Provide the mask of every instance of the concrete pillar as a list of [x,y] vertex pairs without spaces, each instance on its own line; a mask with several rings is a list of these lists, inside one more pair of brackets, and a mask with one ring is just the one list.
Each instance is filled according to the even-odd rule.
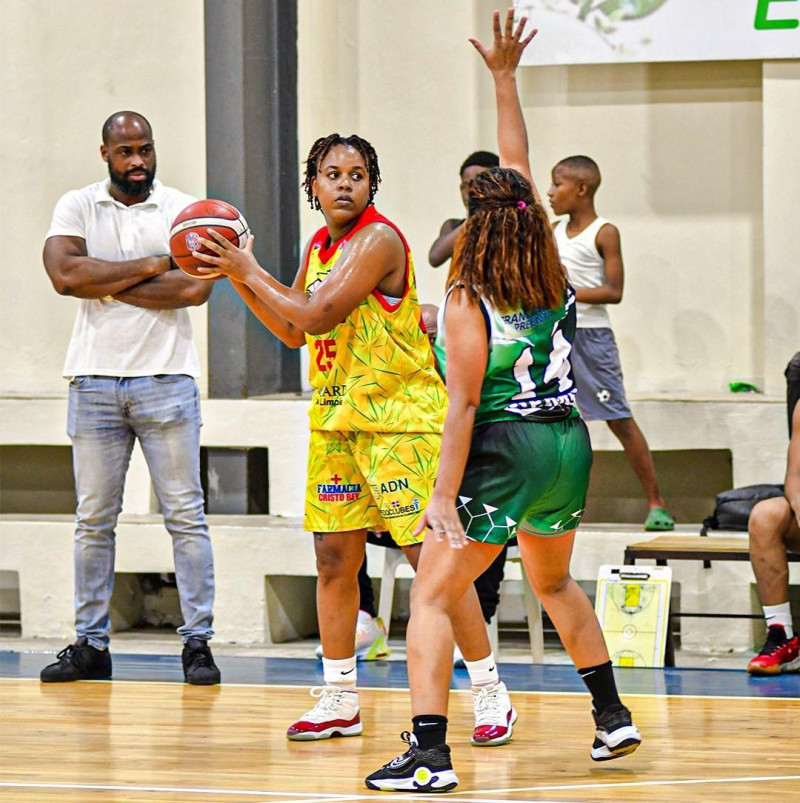
[[800,155],[797,146],[797,137],[800,130],[800,60],[767,62],[763,63],[763,109],[764,155],[763,159],[764,235],[764,354],[765,388],[768,393],[783,396],[785,392],[784,369],[791,356],[800,349],[800,254],[798,250],[798,233],[800,229]]
[[[297,4],[271,0],[205,0],[207,167],[208,195],[231,202],[243,212],[256,238],[255,252],[260,264],[284,284],[291,285],[299,263],[299,234],[297,170]],[[242,398],[300,389],[298,353],[285,347],[249,312],[228,281],[219,281],[209,302],[209,396],[216,398]]]

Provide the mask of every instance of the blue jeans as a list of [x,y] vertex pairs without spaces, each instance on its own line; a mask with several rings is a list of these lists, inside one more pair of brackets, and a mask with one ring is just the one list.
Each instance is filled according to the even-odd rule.
[[77,501],[75,545],[75,595],[77,636],[85,636],[93,647],[106,648],[109,642],[109,606],[114,583],[115,529],[122,502],[124,483],[135,438],[139,439],[167,528],[172,537],[176,576],[184,624],[178,630],[184,641],[193,638],[208,640],[213,634],[214,569],[211,544],[204,512],[199,467],[199,433],[201,425],[198,388],[193,378],[185,375],[160,375],[143,377],[79,376],[70,381],[67,430],[72,442]]

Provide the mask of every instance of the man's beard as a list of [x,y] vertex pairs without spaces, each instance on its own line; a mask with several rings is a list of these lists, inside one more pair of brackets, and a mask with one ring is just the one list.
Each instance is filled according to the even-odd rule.
[[[152,171],[145,168],[137,168],[122,173],[115,171],[110,163],[108,163],[108,170],[111,182],[118,191],[123,195],[129,197],[139,197],[150,193],[155,177],[156,171],[156,165],[154,161]],[[145,179],[136,181],[129,180],[126,176],[135,172],[143,172],[147,175]]]

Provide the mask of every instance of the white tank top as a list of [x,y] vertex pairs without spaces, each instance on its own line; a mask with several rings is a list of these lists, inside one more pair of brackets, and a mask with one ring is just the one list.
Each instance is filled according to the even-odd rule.
[[[596,246],[596,237],[599,231],[608,221],[599,216],[593,222],[577,235],[573,237],[567,236],[567,222],[560,222],[554,230],[560,259],[567,271],[570,283],[577,289],[597,288],[605,283],[605,263]],[[579,302],[576,305],[578,328],[612,328],[606,304],[590,304]]]

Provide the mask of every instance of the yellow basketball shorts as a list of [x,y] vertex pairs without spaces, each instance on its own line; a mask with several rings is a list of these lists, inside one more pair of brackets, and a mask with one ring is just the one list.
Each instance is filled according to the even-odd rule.
[[343,532],[360,529],[387,530],[398,545],[404,546],[421,542],[424,534],[414,538],[413,532],[431,496],[438,467],[441,439],[440,433],[404,433],[311,431],[310,438],[304,527],[311,532]]

